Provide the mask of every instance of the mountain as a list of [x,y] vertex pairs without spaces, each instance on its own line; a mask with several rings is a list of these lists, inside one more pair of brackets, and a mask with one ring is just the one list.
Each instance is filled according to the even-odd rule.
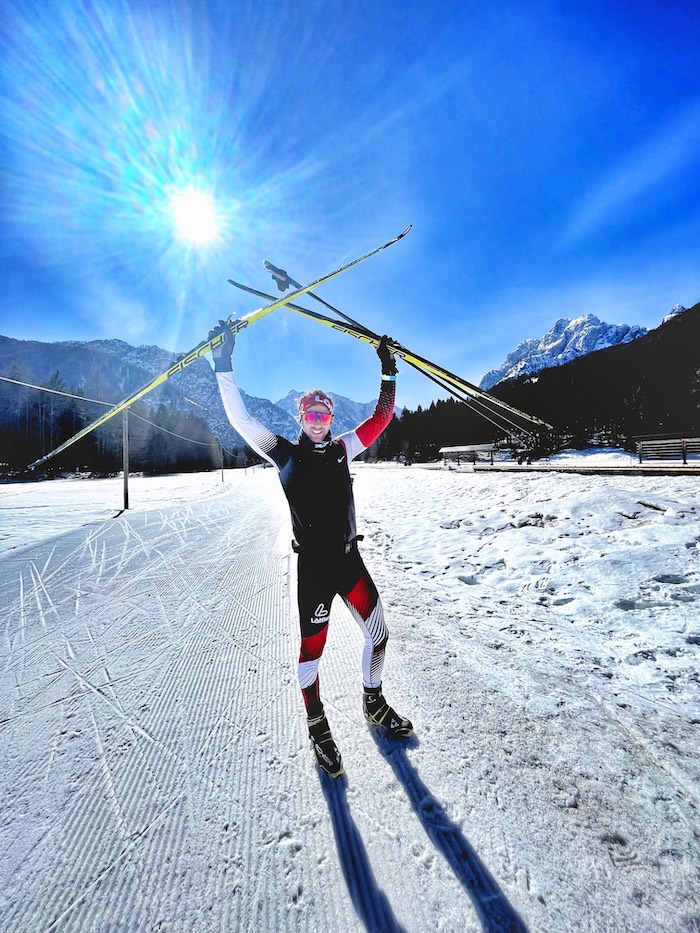
[[[0,374],[43,386],[57,371],[70,390],[77,390],[86,397],[115,404],[150,381],[174,362],[177,356],[157,346],[133,346],[120,340],[72,341],[48,343],[21,340],[0,336]],[[203,358],[185,368],[177,377],[168,381],[144,397],[136,409],[146,418],[162,404],[173,406],[181,412],[195,415],[203,419],[222,444],[227,447],[240,447],[243,442],[230,425],[223,409],[214,374],[209,364]],[[274,431],[289,437],[296,436],[296,427],[287,414],[265,399],[259,399],[242,393],[251,413]],[[104,408],[90,409],[90,416],[94,417]]]
[[677,304],[670,310],[668,314],[664,317],[663,322],[664,323],[676,316],[681,314],[687,310],[682,304]]
[[[502,380],[489,394],[522,411],[533,414],[554,426],[552,434],[530,440],[529,446],[540,452],[561,446],[601,444],[635,450],[635,440],[643,437],[700,438],[700,304],[668,316],[661,325],[631,341],[590,353],[533,374]],[[384,456],[408,455],[415,461],[436,459],[440,448],[508,440],[507,426],[497,426],[481,414],[477,408],[451,398],[434,402],[428,409],[405,412],[401,421],[387,429]],[[514,431],[510,442],[519,444],[518,431]]]
[[524,375],[503,381],[492,390],[493,394],[517,408],[535,414],[554,425],[559,433],[590,438],[597,434],[622,439],[644,435],[663,435],[677,437],[700,437],[700,303],[688,309],[669,315],[660,326],[631,341],[581,356],[564,365],[557,365],[540,371],[536,376]]
[[[56,371],[67,387],[65,391],[76,390],[86,397],[115,404],[147,383],[170,366],[178,357],[157,346],[133,346],[121,340],[70,341],[47,343],[0,336],[0,374],[36,385],[46,385]],[[212,368],[206,360],[202,359],[191,364],[175,377],[148,394],[138,404],[142,415],[147,418],[162,404],[174,406],[177,410],[203,418],[216,438],[226,447],[241,447],[242,440],[229,423],[223,408]],[[303,393],[291,391],[279,404],[241,392],[250,413],[273,432],[294,440],[299,432],[295,400]],[[335,433],[354,427],[371,413],[374,403],[358,403],[331,392],[337,403]],[[105,408],[90,407],[89,416],[94,417]]]
[[[546,368],[562,365],[587,354],[621,344],[628,343],[647,333],[646,329],[637,325],[607,324],[590,314],[570,319],[560,318],[541,339],[532,338],[522,341],[506,358],[501,367],[486,374],[480,384],[481,388],[487,390],[504,380],[534,374]],[[682,306],[675,306],[683,311]]]

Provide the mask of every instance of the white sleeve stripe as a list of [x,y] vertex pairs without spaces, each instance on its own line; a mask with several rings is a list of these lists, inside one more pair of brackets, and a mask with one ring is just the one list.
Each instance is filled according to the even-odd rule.
[[336,439],[342,443],[346,450],[348,461],[352,461],[366,449],[360,440],[355,429],[339,435]]

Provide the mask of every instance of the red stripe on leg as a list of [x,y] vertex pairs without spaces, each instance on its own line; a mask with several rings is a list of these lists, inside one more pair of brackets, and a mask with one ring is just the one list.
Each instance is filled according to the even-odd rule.
[[315,660],[320,658],[323,652],[328,632],[328,627],[326,624],[320,631],[301,640],[301,645],[299,661],[302,662]]
[[367,620],[377,603],[378,599],[378,595],[374,584],[366,578],[362,577],[345,598],[356,610],[360,615],[363,620]]

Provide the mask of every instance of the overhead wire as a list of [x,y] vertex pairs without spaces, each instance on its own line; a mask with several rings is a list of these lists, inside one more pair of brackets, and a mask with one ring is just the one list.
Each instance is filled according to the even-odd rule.
[[[80,401],[89,402],[111,408],[113,403],[107,402],[46,387],[32,384],[0,375],[0,380],[40,391],[49,393]],[[162,432],[192,444],[208,447],[219,447],[231,456],[235,454],[219,442],[204,442],[189,438],[155,423],[131,410],[130,414],[137,419]]]

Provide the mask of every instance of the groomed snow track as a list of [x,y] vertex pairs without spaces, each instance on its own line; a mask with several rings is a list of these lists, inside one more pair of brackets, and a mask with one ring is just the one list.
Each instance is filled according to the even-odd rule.
[[[281,496],[270,498],[268,476],[257,476],[235,491],[187,506],[128,513],[8,557],[16,583],[3,586],[2,766],[3,784],[1,930],[13,933],[61,931],[402,930],[395,910],[408,908],[396,860],[385,860],[385,836],[398,851],[403,840],[392,824],[399,815],[377,807],[376,797],[392,770],[381,759],[404,771],[418,807],[428,806],[428,827],[440,834],[459,865],[462,835],[421,785],[405,751],[372,739],[361,717],[359,675],[360,637],[348,615],[335,626],[323,670],[327,708],[340,740],[353,733],[355,751],[346,749],[348,772],[365,782],[379,779],[369,798],[345,776],[335,782],[317,771],[305,736],[295,669],[297,636],[289,601],[290,556],[288,522]],[[492,916],[515,914],[486,870],[478,880],[487,898],[496,898]],[[367,840],[374,839],[376,866],[371,861]]]
[[[245,500],[234,494],[187,507],[124,515],[91,529],[76,532],[14,557],[20,597],[6,605],[13,587],[5,586],[2,710],[4,802],[17,794],[17,806],[4,812],[2,831],[3,900],[0,927],[6,931],[123,930],[292,929],[304,886],[293,870],[298,845],[279,838],[277,825],[296,826],[297,790],[310,780],[300,765],[301,740],[286,587],[289,558],[280,538],[283,514],[255,495],[256,483],[249,483]],[[288,900],[268,891],[269,884],[288,886]],[[338,918],[321,913],[318,918],[330,929]]]
[[[326,709],[344,758],[346,775],[335,781],[318,774],[307,742],[296,675],[297,631],[287,509],[273,470],[260,470],[206,486],[197,501],[129,512],[4,556],[0,562],[1,651],[0,704],[0,929],[1,933],[192,931],[399,931],[497,931],[633,933],[694,929],[692,799],[626,734],[610,746],[617,729],[604,708],[589,700],[590,678],[562,667],[555,652],[537,667],[535,705],[518,699],[530,682],[530,655],[514,637],[508,677],[524,679],[515,697],[502,688],[504,653],[472,636],[484,611],[478,597],[467,595],[457,631],[454,610],[401,566],[384,525],[364,516],[365,551],[384,598],[392,634],[385,672],[389,699],[416,722],[417,737],[395,746],[368,730],[360,712],[360,632],[338,600],[320,673]],[[503,616],[514,625],[523,621],[510,603]],[[577,764],[583,739],[591,758]],[[624,743],[625,771],[616,774]],[[655,802],[639,808],[647,790]],[[663,823],[648,821],[662,809]]]

